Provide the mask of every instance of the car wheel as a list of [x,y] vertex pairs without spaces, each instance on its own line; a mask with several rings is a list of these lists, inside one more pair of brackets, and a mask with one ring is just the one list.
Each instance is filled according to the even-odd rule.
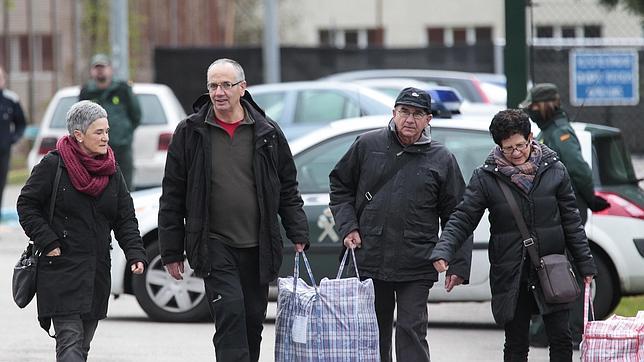
[[593,249],[593,254],[598,273],[594,280],[593,301],[595,315],[595,319],[598,320],[605,319],[616,307],[619,303],[621,296],[618,288],[617,279],[613,276],[613,272],[604,254],[597,252]]
[[153,242],[145,249],[150,263],[142,275],[133,275],[132,284],[133,290],[139,304],[149,317],[155,320],[170,322],[182,322],[206,320],[210,315],[202,279],[194,275],[194,273],[186,260],[184,268],[183,280],[175,280],[166,272],[162,263],[157,242]]

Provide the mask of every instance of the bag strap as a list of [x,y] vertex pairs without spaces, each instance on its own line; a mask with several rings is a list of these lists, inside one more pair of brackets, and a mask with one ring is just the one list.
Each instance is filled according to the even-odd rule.
[[[584,315],[583,334],[585,335],[588,322],[595,320],[593,303],[592,302],[590,293],[591,291],[591,284],[585,281],[584,296]],[[590,312],[590,316],[593,320],[589,320],[589,310]]]
[[410,161],[412,157],[406,156],[404,151],[399,151],[395,156],[395,165],[391,168],[377,180],[376,184],[369,188],[367,192],[363,196],[358,199],[358,204],[356,208],[356,217],[359,219],[362,212],[366,206],[367,203],[372,200],[374,195],[400,170]]
[[528,253],[530,259],[535,268],[538,270],[543,267],[537,252],[534,239],[531,237],[524,219],[520,212],[518,205],[509,187],[502,181],[498,178],[495,179],[501,189],[510,207],[511,211],[523,238],[522,242]]
[[54,209],[57,192],[61,175],[61,158],[63,157],[59,155],[56,173],[54,181],[53,186],[52,194],[50,199],[49,216],[49,223],[51,224],[53,220]]
[[302,252],[296,252],[295,254],[294,265],[293,288],[293,295],[295,295],[297,287],[297,282],[299,278],[299,257],[300,253],[301,253],[307,270],[308,275],[317,295],[318,291],[318,288],[307,258],[303,250]]
[[346,249],[344,253],[344,255],[340,264],[336,279],[340,279],[342,275],[349,251],[350,249],[351,253],[352,259],[355,270],[356,276],[359,280],[359,274],[355,257],[355,249],[345,248]]

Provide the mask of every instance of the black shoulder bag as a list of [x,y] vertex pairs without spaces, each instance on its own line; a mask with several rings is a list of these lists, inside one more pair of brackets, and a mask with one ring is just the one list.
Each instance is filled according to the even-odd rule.
[[[37,263],[42,251],[35,248],[34,244],[30,242],[14,267],[12,281],[12,288],[13,298],[18,307],[23,308],[29,304],[35,295],[36,291]],[[59,157],[56,174],[54,181],[52,193],[50,200],[49,213],[49,223],[52,224],[56,196],[61,173],[61,162]]]
[[496,180],[508,202],[514,218],[519,228],[523,238],[523,244],[536,271],[544,296],[546,302],[556,304],[573,302],[580,295],[580,289],[577,282],[572,268],[566,255],[564,254],[552,254],[546,255],[540,258],[536,249],[535,241],[530,235],[524,219],[521,214],[515,199],[508,186],[497,178]]

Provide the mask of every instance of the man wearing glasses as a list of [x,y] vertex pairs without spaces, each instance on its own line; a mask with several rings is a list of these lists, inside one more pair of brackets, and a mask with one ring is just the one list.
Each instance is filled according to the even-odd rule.
[[[397,304],[395,355],[398,361],[430,361],[429,348],[426,338],[428,318],[427,301],[429,290],[439,278],[429,258],[438,239],[438,228],[444,226],[462,197],[465,186],[463,178],[455,157],[445,146],[431,139],[429,124],[431,118],[431,98],[424,90],[406,87],[397,97],[389,126],[360,135],[330,174],[330,206],[338,229],[343,238],[345,247],[355,249],[357,266],[361,277],[374,279],[375,305],[379,329],[381,361],[392,361],[392,337],[394,310]],[[471,237],[459,252],[459,256],[450,267],[444,287],[449,291],[455,286],[468,281],[470,273],[472,242]]]
[[184,271],[184,255],[197,276],[203,277],[210,310],[215,322],[216,330],[213,341],[217,361],[259,361],[261,334],[268,301],[268,284],[276,278],[282,259],[282,243],[278,221],[278,215],[289,239],[294,242],[296,251],[302,251],[308,242],[308,226],[302,200],[297,189],[296,170],[290,149],[283,133],[274,121],[268,118],[248,93],[243,69],[235,60],[219,59],[211,64],[207,72],[207,94],[202,95],[193,106],[196,111],[177,126],[168,150],[159,208],[159,237],[161,257],[168,273],[175,279],[180,280]]

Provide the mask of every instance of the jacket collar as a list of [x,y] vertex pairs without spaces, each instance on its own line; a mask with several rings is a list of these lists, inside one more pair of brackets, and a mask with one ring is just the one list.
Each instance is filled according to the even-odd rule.
[[404,148],[412,146],[423,146],[428,145],[432,142],[431,135],[431,128],[429,125],[423,130],[419,139],[413,144],[408,146],[404,146],[400,140],[396,131],[396,127],[393,118],[389,121],[388,127],[389,131],[393,134],[394,137],[400,144]]

